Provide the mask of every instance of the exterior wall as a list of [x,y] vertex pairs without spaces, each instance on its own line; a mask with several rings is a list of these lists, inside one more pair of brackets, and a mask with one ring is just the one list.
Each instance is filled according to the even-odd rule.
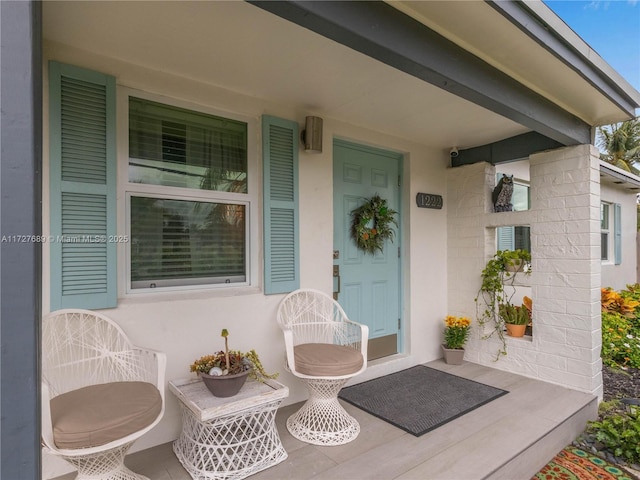
[[[414,200],[417,191],[445,195],[447,156],[445,152],[346,124],[334,119],[324,118],[323,154],[300,154],[301,288],[317,288],[328,293],[332,290],[333,217],[332,213],[332,138],[341,138],[404,153],[402,227],[404,307],[402,332],[405,351],[401,354],[371,362],[367,371],[355,380],[361,381],[439,358],[443,319],[446,313],[446,258],[442,253],[446,248],[447,200],[442,210],[418,209]],[[188,366],[195,358],[222,348],[218,332],[224,327],[230,330],[232,347],[242,350],[256,349],[268,371],[280,371],[279,380],[290,388],[290,396],[285,403],[294,403],[306,398],[305,386],[283,369],[284,343],[275,319],[276,310],[283,295],[265,296],[262,292],[262,210],[259,201],[256,216],[255,256],[251,259],[258,268],[254,286],[221,291],[207,290],[126,296],[121,284],[117,308],[101,311],[119,323],[136,344],[166,352],[168,359],[166,381],[189,375]],[[258,127],[261,114],[268,114],[296,120],[302,125],[305,116],[316,112],[272,103],[183,78],[55,44],[45,44],[44,127],[43,235],[49,235],[48,186],[48,84],[46,76],[46,62],[51,59],[115,75],[119,87],[133,88],[244,117]],[[180,430],[180,416],[177,401],[167,389],[165,418],[155,429],[135,444],[134,451],[175,440]],[[43,312],[49,312],[49,252],[46,243],[43,247]],[[51,478],[70,470],[64,461],[44,456],[44,478]],[[258,166],[258,178],[255,183],[261,195],[260,148],[259,128],[255,128],[250,149]],[[119,197],[118,228],[124,228],[124,201]],[[118,254],[120,270],[124,265],[122,249]]]
[[602,263],[602,287],[610,287],[616,290],[624,289],[629,284],[633,284],[637,282],[637,250],[636,244],[637,230],[637,216],[636,193],[628,190],[623,190],[612,186],[602,182],[601,187],[601,198],[603,202],[617,203],[621,205],[622,217],[622,263],[616,266],[613,259]]
[[480,285],[480,273],[486,262],[495,253],[495,227],[507,225],[531,225],[533,274],[525,281],[531,287],[533,302],[533,336],[520,339],[507,337],[507,354],[496,361],[496,353],[500,345],[496,338],[482,339],[483,334],[476,323],[465,352],[467,360],[514,372],[602,396],[601,370],[599,212],[600,197],[598,152],[592,145],[580,145],[532,155],[530,159],[531,210],[523,212],[492,213],[491,192],[494,184],[495,168],[488,164],[476,164],[449,170],[448,198],[453,207],[448,210],[449,276],[448,288],[457,294],[449,296],[449,313],[477,318],[475,301]]

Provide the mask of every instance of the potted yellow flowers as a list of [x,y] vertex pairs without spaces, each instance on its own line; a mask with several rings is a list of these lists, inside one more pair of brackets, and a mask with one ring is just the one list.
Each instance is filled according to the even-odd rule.
[[470,333],[470,326],[471,322],[469,318],[465,317],[458,317],[449,315],[445,318],[444,341],[442,347],[445,363],[457,365],[462,363],[464,355],[464,346]]

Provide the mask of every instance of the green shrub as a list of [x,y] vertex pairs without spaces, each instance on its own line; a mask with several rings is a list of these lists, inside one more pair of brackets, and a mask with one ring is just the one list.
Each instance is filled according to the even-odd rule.
[[602,352],[601,354],[604,364],[610,366],[629,366],[635,368],[640,368],[640,328],[634,328],[633,322],[617,313],[602,312]]
[[589,422],[589,431],[593,433],[598,441],[605,445],[615,456],[624,458],[628,463],[636,463],[640,462],[640,419],[631,417],[626,415],[616,414],[602,419],[601,421]]
[[[602,289],[602,349],[601,356],[604,364],[613,367],[629,367],[640,369],[640,284],[628,285],[626,289],[618,293],[608,289]],[[589,422],[588,431],[612,453],[616,456],[622,458],[631,463],[640,463],[640,418],[627,415],[621,412],[620,402],[616,399],[609,402],[603,402],[600,406],[600,420],[595,422]]]
[[610,289],[602,289],[602,359],[604,364],[610,366],[626,366],[640,369],[640,284],[632,284],[618,293]]

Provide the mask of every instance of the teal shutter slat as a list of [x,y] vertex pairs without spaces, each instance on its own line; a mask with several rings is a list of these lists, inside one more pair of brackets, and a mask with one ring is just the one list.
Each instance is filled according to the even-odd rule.
[[264,176],[264,249],[265,255],[264,272],[265,276],[264,285],[265,294],[287,293],[299,288],[299,246],[298,179],[298,125],[294,122],[269,116],[263,116],[262,121]]
[[622,262],[622,229],[621,204],[614,204],[614,246],[615,264],[619,266]]
[[51,264],[51,310],[66,308],[81,308],[94,309],[115,307],[117,303],[116,244],[111,237],[116,235],[116,157],[115,130],[115,79],[108,75],[50,61],[49,68],[50,100],[50,212],[52,240],[50,244]]

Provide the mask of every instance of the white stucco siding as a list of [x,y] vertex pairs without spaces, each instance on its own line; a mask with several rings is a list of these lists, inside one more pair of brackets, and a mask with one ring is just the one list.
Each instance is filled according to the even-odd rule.
[[[256,268],[252,286],[222,290],[208,289],[132,295],[126,293],[122,271],[126,266],[122,247],[118,255],[119,300],[117,308],[101,311],[119,323],[136,344],[165,352],[168,358],[166,380],[189,376],[189,364],[198,357],[222,348],[219,330],[226,327],[230,332],[230,346],[241,350],[256,349],[268,371],[280,371],[279,380],[290,388],[290,396],[284,403],[294,403],[306,398],[305,386],[283,369],[284,342],[276,321],[276,310],[283,295],[265,296],[262,291],[262,189],[260,117],[265,114],[296,120],[301,126],[305,116],[318,113],[296,105],[282,105],[220,89],[213,84],[206,84],[55,44],[46,43],[44,51],[44,71],[50,59],[106,73],[116,77],[118,88],[131,88],[219,112],[248,119],[254,126],[249,151],[254,155],[257,197],[252,226],[252,262]],[[332,214],[332,138],[340,138],[403,153],[402,217],[403,283],[403,334],[404,353],[373,362],[359,380],[372,378],[416,364],[439,358],[443,319],[447,312],[446,171],[448,156],[446,151],[428,147],[347,124],[338,119],[324,118],[323,154],[309,154],[299,150],[301,287],[320,289],[328,293],[332,290],[333,219]],[[167,389],[165,418],[153,431],[135,444],[134,451],[174,440],[180,430],[180,416],[177,401]],[[48,85],[44,84],[44,179],[43,198],[48,199]],[[441,210],[418,208],[414,200],[417,192],[444,195],[444,206]],[[49,311],[50,259],[47,246],[43,244],[43,312]],[[69,469],[46,456],[45,474],[56,475]],[[118,198],[118,230],[126,227],[125,202]],[[48,202],[44,201],[42,234],[47,235],[49,230]],[[118,125],[118,136],[126,135],[126,130]],[[127,154],[120,143],[118,149],[120,156]]]
[[621,264],[616,265],[613,258],[602,262],[602,286],[620,290],[625,288],[629,284],[637,283],[637,249],[636,242],[637,234],[636,223],[637,213],[636,194],[632,191],[602,182],[601,187],[601,201],[613,204],[621,204],[622,225]]

